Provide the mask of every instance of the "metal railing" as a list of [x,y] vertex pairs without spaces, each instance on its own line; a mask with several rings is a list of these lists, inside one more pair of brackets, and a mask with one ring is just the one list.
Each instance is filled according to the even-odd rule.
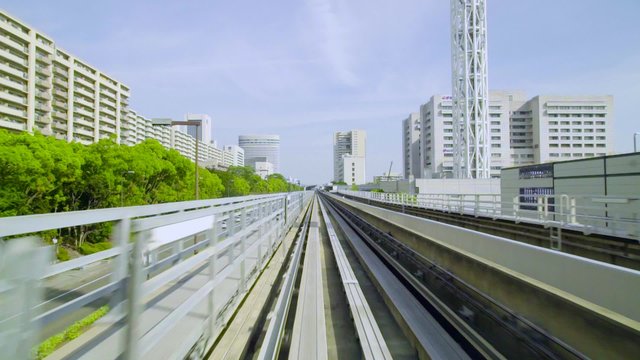
[[[640,213],[629,211],[620,207],[620,202],[627,199],[590,197],[586,196],[551,195],[519,195],[507,200],[499,194],[418,194],[414,195],[403,193],[383,193],[359,191],[339,190],[340,194],[402,206],[409,206],[465,215],[470,215],[520,222],[539,224],[552,229],[568,229],[580,231],[587,235],[593,233],[632,239],[640,241]],[[562,246],[558,243],[554,248]]]
[[[291,224],[311,197],[311,191],[285,194],[264,195],[61,213],[0,218],[0,238],[102,223],[113,223],[111,238],[113,248],[65,262],[55,263],[53,246],[45,246],[33,235],[0,241],[0,346],[4,355],[14,359],[31,359],[33,349],[42,331],[52,324],[67,321],[77,312],[99,300],[109,301],[110,311],[100,322],[110,329],[98,335],[86,333],[67,345],[76,355],[89,352],[98,357],[134,359],[154,357],[159,352],[166,358],[200,357],[213,343]],[[106,267],[105,273],[95,276],[108,279],[92,290],[78,291],[55,307],[41,306],[53,300],[45,298],[45,282],[70,273],[75,274],[97,265]],[[184,296],[169,309],[162,301],[174,290]],[[125,336],[118,346],[108,345],[109,336]],[[156,307],[160,307],[163,316],[155,316]],[[189,331],[181,331],[186,325]]]

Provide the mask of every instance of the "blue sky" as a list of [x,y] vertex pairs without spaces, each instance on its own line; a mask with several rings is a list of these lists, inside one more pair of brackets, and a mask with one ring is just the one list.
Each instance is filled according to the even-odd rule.
[[[148,117],[181,117],[186,112],[210,114],[213,118],[214,137],[221,144],[235,144],[240,133],[275,133],[281,135],[281,171],[309,183],[325,182],[332,177],[332,132],[360,127],[368,132],[367,178],[384,172],[393,159],[395,171],[401,171],[401,120],[436,93],[450,94],[449,2],[441,0],[375,0],[169,1],[3,0],[3,9],[50,36],[63,48],[132,87],[131,108]],[[615,96],[615,151],[632,151],[632,133],[640,130],[640,121],[635,110],[640,94],[640,23],[636,18],[640,10],[640,0],[489,0],[489,88],[494,89],[519,89],[530,94],[610,94]]]

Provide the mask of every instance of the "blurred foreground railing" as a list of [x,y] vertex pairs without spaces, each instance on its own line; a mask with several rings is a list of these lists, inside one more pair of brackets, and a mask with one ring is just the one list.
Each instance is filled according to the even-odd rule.
[[[29,359],[42,331],[50,325],[74,318],[74,313],[101,299],[108,302],[111,310],[104,319],[122,332],[118,346],[102,346],[77,339],[80,351],[91,351],[94,358],[115,358],[123,355],[125,359],[148,358],[168,341],[172,343],[170,353],[163,353],[163,358],[182,358],[195,352],[202,352],[211,345],[284,235],[311,196],[311,192],[263,195],[62,213],[0,218],[0,238],[12,237],[0,242],[0,347],[3,358]],[[113,248],[66,262],[55,263],[54,247],[42,245],[37,236],[18,237],[22,235],[99,223],[112,223]],[[98,288],[82,290],[52,308],[52,299],[45,298],[44,283],[58,276],[88,269],[96,264],[106,265],[107,279]],[[196,288],[187,288],[188,297],[159,317],[147,316],[143,319],[142,314],[157,303],[160,295],[180,288],[181,281],[196,275],[209,277]],[[184,326],[187,321],[190,332],[171,332],[179,325]],[[193,317],[194,311],[205,308],[204,316]]]

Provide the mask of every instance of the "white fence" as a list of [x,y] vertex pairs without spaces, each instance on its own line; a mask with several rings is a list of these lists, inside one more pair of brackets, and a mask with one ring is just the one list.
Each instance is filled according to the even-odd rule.
[[609,199],[582,197],[572,197],[565,195],[526,195],[527,202],[521,202],[521,196],[516,196],[510,201],[502,201],[501,196],[493,194],[421,194],[413,195],[402,193],[386,193],[340,190],[338,193],[363,199],[373,200],[403,206],[410,206],[446,212],[508,220],[518,222],[524,222],[540,224],[550,228],[569,229],[580,231],[586,234],[595,233],[633,239],[640,241],[640,214],[619,212],[612,210],[605,212],[606,216],[601,216],[603,205],[619,203],[619,199]]
[[[0,349],[5,357],[15,359],[29,359],[41,331],[55,322],[65,321],[78,311],[99,299],[109,299],[110,311],[102,321],[104,326],[113,329],[99,335],[85,334],[59,350],[61,357],[72,348],[76,356],[90,351],[94,358],[116,358],[122,356],[126,359],[199,357],[213,342],[281,240],[285,232],[311,197],[311,192],[265,195],[62,213],[0,218],[0,238],[99,223],[113,223],[112,240],[113,248],[66,262],[54,263],[54,248],[42,246],[34,235],[0,241]],[[52,299],[44,298],[45,282],[60,275],[80,272],[96,264],[105,265],[107,281],[96,289],[72,289],[80,293],[49,309]]]

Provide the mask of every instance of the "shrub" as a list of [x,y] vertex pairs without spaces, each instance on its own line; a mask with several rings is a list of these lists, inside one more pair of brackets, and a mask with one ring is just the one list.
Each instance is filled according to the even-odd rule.
[[86,242],[79,247],[79,252],[84,255],[88,255],[105,250],[110,249],[112,246],[111,242],[104,242],[92,243]]
[[64,247],[63,246],[59,246],[57,250],[57,259],[62,262],[64,261],[68,261],[70,258],[68,250]]
[[63,332],[55,335],[47,339],[35,348],[33,349],[34,355],[33,357],[38,360],[43,359],[48,356],[65,343],[74,339],[81,335],[84,330],[107,313],[109,309],[106,305],[73,324]]

